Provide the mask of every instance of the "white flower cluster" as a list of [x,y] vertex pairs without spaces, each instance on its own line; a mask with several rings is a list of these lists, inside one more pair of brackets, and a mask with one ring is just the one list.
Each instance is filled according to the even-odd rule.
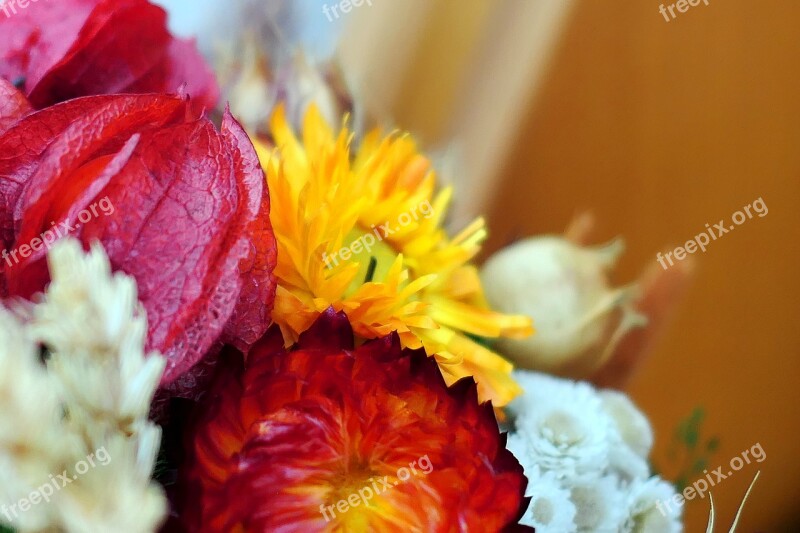
[[[1,520],[17,531],[46,531],[94,532],[103,531],[145,532],[157,530],[166,512],[166,498],[151,477],[160,442],[160,428],[147,420],[151,401],[166,363],[160,353],[145,354],[146,316],[138,301],[135,280],[122,274],[112,274],[107,256],[98,244],[86,255],[77,241],[67,239],[57,244],[48,256],[52,282],[37,303],[11,311],[0,306],[0,501]],[[100,449],[108,461],[95,465],[91,458]],[[44,364],[40,355],[40,345],[47,350]]]
[[653,433],[647,419],[624,394],[613,391],[597,391],[591,385],[527,371],[516,371],[515,377],[525,390],[525,394],[509,406],[515,427],[508,440],[508,447],[520,461],[529,480],[527,495],[531,497],[530,505],[522,520],[523,524],[535,527],[537,533],[597,532],[602,533],[676,533],[682,531],[680,516],[675,514],[665,516],[656,507],[656,502],[672,498],[674,487],[656,476],[651,477],[647,459],[653,443]]

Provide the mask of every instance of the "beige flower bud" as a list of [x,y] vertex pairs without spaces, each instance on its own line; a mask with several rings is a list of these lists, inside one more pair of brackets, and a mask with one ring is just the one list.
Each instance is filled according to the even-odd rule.
[[632,328],[644,325],[647,319],[634,311],[632,302],[637,293],[635,285],[618,288],[609,287],[607,275],[616,263],[624,248],[623,240],[618,239],[600,247],[581,247],[561,237],[548,236],[527,239],[501,250],[487,261],[482,271],[482,276],[486,297],[492,307],[503,313],[522,314],[532,317],[537,326],[537,334],[525,339],[498,339],[497,348],[521,367],[578,378],[585,378],[606,362],[623,336]]

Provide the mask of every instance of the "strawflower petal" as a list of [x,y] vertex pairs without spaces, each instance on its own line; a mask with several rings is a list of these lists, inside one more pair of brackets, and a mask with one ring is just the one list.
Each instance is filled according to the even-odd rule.
[[273,329],[250,353],[244,365],[231,363],[209,395],[209,403],[197,426],[186,485],[193,494],[183,503],[192,531],[375,531],[404,532],[499,531],[516,523],[528,503],[522,498],[526,483],[516,459],[505,449],[505,436],[499,434],[491,403],[479,404],[474,380],[465,378],[448,389],[434,361],[422,352],[402,349],[397,334],[368,341],[356,348],[348,317],[329,308],[299,339],[297,345],[287,351],[280,333]]
[[289,346],[329,307],[346,312],[358,337],[370,340],[397,331],[404,347],[424,350],[449,362],[442,370],[449,384],[464,376],[475,376],[482,401],[491,399],[496,406],[504,406],[520,392],[510,375],[512,367],[499,356],[469,339],[468,335],[523,337],[533,333],[529,317],[501,315],[488,309],[475,267],[471,264],[487,234],[482,219],[476,220],[451,240],[441,226],[452,192],[449,188],[436,193],[436,176],[409,136],[398,133],[383,137],[378,130],[368,134],[358,148],[353,147],[353,135],[345,128],[336,133],[312,105],[306,115],[301,136],[294,132],[280,106],[270,121],[273,147],[255,141],[256,149],[267,172],[272,199],[271,219],[278,239],[277,292],[274,316]]

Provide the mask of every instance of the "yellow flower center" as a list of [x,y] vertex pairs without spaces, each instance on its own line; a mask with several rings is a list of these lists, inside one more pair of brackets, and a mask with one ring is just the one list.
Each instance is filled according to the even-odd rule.
[[554,412],[543,421],[544,430],[549,433],[552,440],[555,444],[571,446],[580,442],[585,437],[584,432],[579,422],[568,413],[560,412]]
[[331,490],[328,499],[328,504],[336,505],[341,500],[346,500],[353,494],[358,494],[359,490],[365,487],[371,486],[371,480],[378,475],[365,467],[358,466],[347,472],[341,472],[331,484]]
[[[487,235],[483,219],[478,219],[450,239],[442,224],[453,191],[447,187],[436,193],[436,178],[429,161],[419,153],[411,136],[395,133],[383,137],[377,130],[367,134],[355,148],[350,131],[333,132],[314,106],[307,112],[301,137],[292,131],[283,108],[278,106],[270,122],[273,145],[256,148],[266,171],[271,199],[270,218],[276,235],[278,263],[275,271],[279,286],[272,315],[287,343],[294,342],[329,306],[346,313],[358,338],[371,339],[397,332],[404,347],[425,350],[436,357],[448,385],[470,375],[478,382],[480,401],[493,400],[495,406],[503,406],[522,391],[511,376],[512,364],[473,340],[471,336],[521,338],[533,333],[529,316],[508,316],[490,311],[484,298],[477,267],[472,263]],[[341,249],[329,249],[323,249],[334,240]]]
[[385,478],[367,467],[362,465],[351,467],[351,471],[341,473],[332,484],[332,489],[326,499],[327,516],[331,519],[331,530],[349,532],[366,531],[372,529],[371,524],[374,525],[375,515],[383,516],[387,513],[391,514],[391,506],[387,508],[380,493],[382,484],[377,481]]
[[[385,240],[379,240],[375,231],[366,231],[359,227],[354,227],[345,238],[345,242],[350,244],[349,249],[352,253],[350,261],[359,264],[359,269],[345,293],[345,297],[349,297],[359,289],[366,282],[384,280],[398,254]],[[382,235],[380,230],[376,230],[378,235]]]

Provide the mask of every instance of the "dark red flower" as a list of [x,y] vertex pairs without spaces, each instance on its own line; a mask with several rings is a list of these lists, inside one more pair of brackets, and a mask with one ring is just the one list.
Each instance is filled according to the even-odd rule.
[[268,326],[275,289],[275,247],[269,219],[269,199],[264,176],[249,138],[228,112],[219,132],[208,119],[193,116],[187,98],[161,95],[119,95],[78,98],[23,117],[0,136],[0,240],[5,248],[0,265],[6,295],[28,297],[43,289],[49,279],[45,257],[50,242],[69,234],[86,244],[95,239],[103,244],[115,270],[122,270],[136,278],[140,298],[147,312],[149,348],[160,350],[169,359],[163,382],[170,383],[189,369],[221,339],[245,350],[262,336]]
[[183,510],[194,530],[207,532],[416,531],[436,532],[497,531],[516,522],[523,510],[526,480],[516,459],[505,448],[505,436],[499,433],[491,403],[478,405],[476,383],[468,377],[448,389],[435,362],[421,351],[402,350],[397,334],[354,347],[352,330],[345,315],[328,311],[301,337],[297,346],[287,353],[277,327],[250,351],[245,367],[233,368],[217,382],[209,397],[210,408],[202,413],[187,470],[187,501]]
[[195,107],[212,109],[220,95],[213,74],[192,42],[174,38],[167,30],[164,10],[144,0],[40,0],[23,8],[17,2],[6,2],[0,25],[0,76],[14,83],[20,82],[34,107],[39,108],[80,96],[122,93],[176,93],[184,83]]

